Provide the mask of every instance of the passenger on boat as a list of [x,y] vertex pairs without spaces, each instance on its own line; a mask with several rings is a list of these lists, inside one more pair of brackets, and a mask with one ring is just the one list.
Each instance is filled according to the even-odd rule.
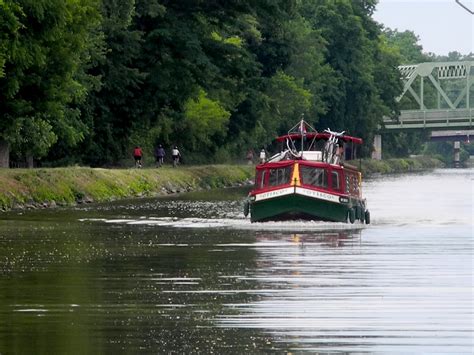
[[265,163],[266,157],[266,153],[264,148],[262,146],[262,148],[260,152],[259,159],[260,157],[260,162],[261,164]]
[[336,153],[334,161],[334,164],[340,164],[344,158],[344,148],[342,144],[340,144],[337,146]]

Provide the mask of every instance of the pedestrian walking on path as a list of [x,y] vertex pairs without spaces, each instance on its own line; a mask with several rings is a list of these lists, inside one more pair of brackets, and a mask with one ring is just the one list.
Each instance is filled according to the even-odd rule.
[[143,153],[141,147],[137,146],[135,146],[133,155],[135,160],[135,167],[138,168],[142,168],[142,159]]

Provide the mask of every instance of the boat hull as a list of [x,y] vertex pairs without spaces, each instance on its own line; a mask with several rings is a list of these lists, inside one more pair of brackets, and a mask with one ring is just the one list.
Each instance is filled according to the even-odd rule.
[[336,200],[340,197],[334,197],[335,201],[329,201],[325,199],[300,194],[296,192],[263,200],[255,200],[250,203],[250,213],[252,222],[274,221],[281,220],[299,220],[297,219],[343,222],[347,221],[349,213],[352,207],[347,198],[345,203]]

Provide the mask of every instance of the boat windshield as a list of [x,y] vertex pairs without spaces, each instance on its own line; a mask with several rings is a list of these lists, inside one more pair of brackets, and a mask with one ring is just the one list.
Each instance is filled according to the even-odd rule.
[[292,166],[287,166],[289,167],[275,168],[269,169],[268,182],[268,186],[277,186],[279,185],[290,184]]
[[256,177],[256,187],[260,189],[267,187],[271,187],[290,184],[291,180],[293,166],[291,165],[281,167],[275,167],[264,169],[258,169]]
[[303,184],[326,188],[328,187],[328,178],[326,169],[322,168],[315,167],[309,166],[300,166],[300,177]]

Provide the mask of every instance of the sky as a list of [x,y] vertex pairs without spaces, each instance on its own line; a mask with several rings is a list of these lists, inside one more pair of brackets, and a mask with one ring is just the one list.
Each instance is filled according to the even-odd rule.
[[[376,10],[373,17],[376,21],[392,29],[398,29],[399,31],[412,30],[419,38],[424,52],[430,52],[440,55],[445,55],[452,51],[456,51],[462,54],[467,54],[474,51],[474,16],[457,4],[455,0],[379,0]],[[458,0],[463,4],[474,13],[474,0]]]

